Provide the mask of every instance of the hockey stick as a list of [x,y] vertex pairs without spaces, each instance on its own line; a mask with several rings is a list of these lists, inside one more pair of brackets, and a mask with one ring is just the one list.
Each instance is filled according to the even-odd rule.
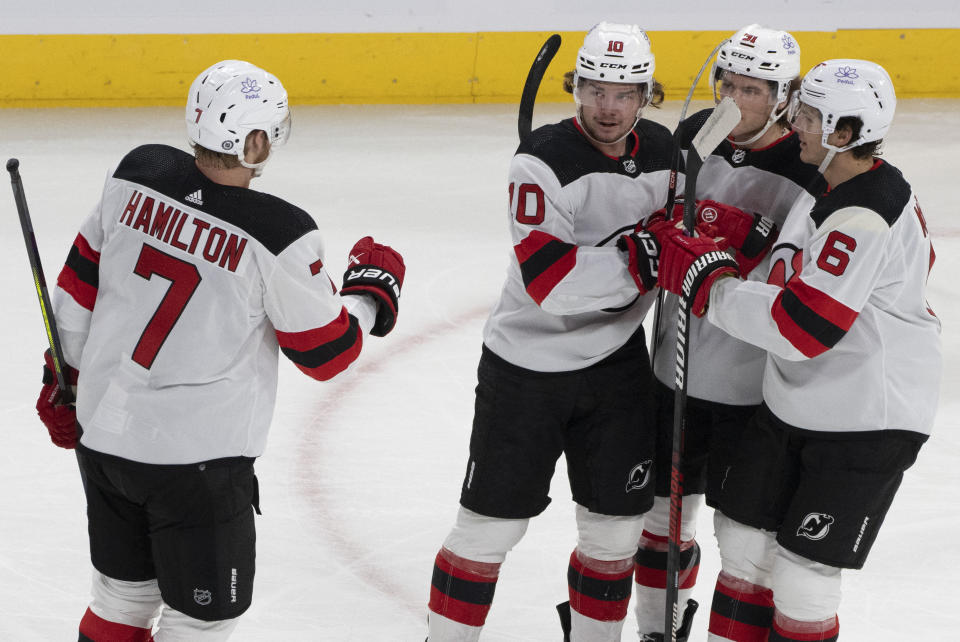
[[34,281],[34,285],[38,296],[48,341],[50,347],[56,380],[61,393],[61,403],[66,404],[73,402],[72,391],[65,378],[63,352],[44,276],[39,253],[19,171],[19,160],[11,157],[6,163],[6,167],[11,176],[12,188]]
[[[668,193],[665,205],[667,216],[671,216],[676,200],[676,191],[681,152],[681,133],[682,125],[686,117],[686,113],[696,88],[704,72],[726,40],[723,40],[714,48],[705,60],[691,85],[681,109],[677,127],[673,135],[673,143],[671,163],[668,181]],[[662,288],[658,293],[654,308],[653,331],[651,339],[650,354],[651,363],[655,363],[655,358],[658,347],[658,340],[661,323],[661,311],[665,294]]]
[[[680,467],[682,456],[687,394],[687,378],[689,362],[687,358],[690,317],[689,301],[692,294],[679,297],[678,320],[676,348],[677,357],[676,366],[674,418],[672,438],[670,500],[666,584],[665,641],[677,642],[679,616],[678,605],[683,479]],[[695,202],[697,177],[705,159],[726,137],[739,122],[741,115],[736,103],[728,97],[719,103],[693,140],[688,153],[685,174],[684,226],[686,235],[692,235],[696,220],[696,206]],[[695,601],[690,600],[684,618],[683,628],[687,630],[697,606]]]
[[532,127],[532,118],[535,101],[540,84],[547,68],[561,45],[561,38],[559,34],[553,34],[545,41],[532,64],[525,81],[519,106],[518,123],[518,131],[521,142],[525,142],[531,133]]

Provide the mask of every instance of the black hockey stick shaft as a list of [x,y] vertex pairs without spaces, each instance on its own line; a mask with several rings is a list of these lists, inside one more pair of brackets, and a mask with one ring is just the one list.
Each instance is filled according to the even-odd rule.
[[[668,192],[665,205],[667,216],[671,216],[676,200],[676,193],[680,161],[682,154],[682,130],[688,108],[696,88],[704,72],[726,40],[718,43],[705,60],[693,81],[689,89],[681,109],[678,124],[673,135],[673,144],[671,162],[668,181]],[[665,294],[662,288],[657,297],[654,310],[653,331],[650,343],[650,355],[651,363],[655,362],[661,325],[661,311]]]
[[64,374],[65,364],[61,343],[44,275],[34,232],[19,171],[19,161],[15,157],[7,161],[6,168],[10,174],[13,193],[18,213],[33,277],[34,285],[39,301],[45,329],[51,352],[56,380],[61,393],[61,401],[66,404],[73,401],[73,394]]
[[552,34],[543,44],[532,64],[525,81],[520,101],[518,119],[518,131],[521,142],[527,141],[532,129],[532,118],[538,90],[546,70],[561,45],[561,38],[559,34]]
[[[673,432],[672,432],[669,518],[666,583],[665,641],[676,642],[678,628],[680,624],[679,602],[679,566],[681,535],[683,476],[681,469],[686,418],[687,384],[689,365],[689,344],[690,304],[696,292],[684,292],[679,298],[677,326]],[[696,187],[698,175],[705,159],[740,121],[740,111],[731,99],[725,98],[714,110],[691,143],[685,170],[684,231],[688,236],[693,234],[696,218]],[[684,279],[684,289],[688,284],[690,279]],[[695,603],[688,608],[696,609]]]

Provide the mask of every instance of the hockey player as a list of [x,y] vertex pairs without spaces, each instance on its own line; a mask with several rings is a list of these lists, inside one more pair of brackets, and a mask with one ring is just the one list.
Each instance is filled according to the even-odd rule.
[[641,324],[654,299],[656,249],[644,244],[653,238],[643,233],[626,235],[619,250],[618,239],[666,200],[672,136],[666,128],[640,117],[643,107],[663,101],[662,89],[654,79],[655,62],[646,33],[634,25],[600,23],[588,32],[577,58],[571,86],[577,108],[575,117],[537,129],[519,147],[510,165],[508,219],[515,250],[502,293],[485,326],[469,455],[456,522],[436,557],[429,603],[429,642],[477,640],[492,602],[501,564],[523,535],[530,519],[545,510],[556,459],[565,454],[579,536],[567,570],[572,621],[571,640],[597,642],[619,640],[631,592],[634,553],[643,518],[653,499],[652,375]]
[[[738,222],[754,232],[754,240],[740,252],[742,264],[757,264],[792,207],[807,211],[824,185],[815,167],[801,162],[799,138],[789,128],[786,116],[791,88],[800,82],[800,47],[788,32],[751,24],[737,31],[720,46],[710,77],[716,100],[729,96],[737,103],[743,117],[731,134],[704,162],[697,184],[699,218],[727,227]],[[679,604],[684,606],[697,580],[700,552],[695,529],[704,494],[708,505],[715,507],[723,473],[740,434],[762,401],[761,380],[765,355],[763,350],[726,334],[705,319],[690,318],[688,355],[690,360],[683,466],[683,490]],[[653,509],[647,515],[637,554],[635,607],[640,637],[663,631],[666,577],[666,566],[676,359],[677,299],[671,296],[664,299],[655,362],[658,435],[656,500]],[[737,608],[734,590],[727,586],[727,573],[721,573],[717,590],[731,597],[732,603],[720,602],[720,612],[711,614],[711,629],[745,617],[746,609]],[[712,110],[703,110],[681,123],[681,148],[685,150]],[[758,608],[755,592],[764,597],[763,578],[751,575],[750,617],[761,611],[772,617],[772,603]],[[740,211],[763,213],[767,219],[745,217]],[[753,278],[764,278],[766,273],[759,270]]]
[[229,59],[204,70],[191,85],[186,108],[187,130],[195,155],[164,145],[143,145],[128,153],[106,180],[101,200],[82,225],[56,284],[54,306],[71,378],[76,385],[76,408],[62,404],[48,364],[37,409],[57,446],[76,449],[87,501],[91,559],[95,570],[91,602],[79,625],[80,641],[217,641],[227,639],[251,601],[254,577],[255,539],[254,510],[259,511],[254,461],[264,449],[276,394],[279,349],[308,376],[324,381],[343,371],[360,355],[364,335],[384,336],[393,328],[405,269],[400,253],[365,236],[353,247],[339,295],[327,273],[322,240],[313,219],[304,211],[276,197],[248,189],[275,147],[284,144],[291,130],[286,91],[276,77],[246,62]]
[[768,283],[726,278],[732,268],[717,261],[716,244],[709,239],[664,233],[660,275],[661,285],[677,293],[684,275],[701,282],[690,311],[706,317],[724,331],[769,351],[763,381],[763,405],[737,443],[738,453],[725,470],[718,500],[725,519],[716,526],[731,587],[749,585],[748,574],[758,567],[771,567],[770,584],[775,611],[769,631],[733,626],[710,640],[837,641],[841,569],[862,567],[902,479],[931,430],[938,398],[941,366],[939,322],[925,301],[925,284],[935,256],[917,197],[898,169],[875,157],[893,119],[896,101],[890,78],[882,67],[867,61],[846,59],[825,61],[808,72],[791,107],[791,120],[799,138],[802,160],[821,169],[830,188],[807,213],[791,212],[771,257],[773,264]]

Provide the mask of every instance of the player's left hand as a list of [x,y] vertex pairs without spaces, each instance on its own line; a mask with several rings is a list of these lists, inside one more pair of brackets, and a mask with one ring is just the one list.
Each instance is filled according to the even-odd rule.
[[[675,225],[664,223],[657,226],[656,232],[661,248],[659,271],[659,284],[665,289],[673,293],[686,297],[691,307],[691,312],[697,316],[701,316],[706,312],[710,289],[719,277],[726,275],[739,276],[736,262],[718,246],[713,239],[703,236],[687,236]],[[684,290],[685,280],[689,286]]]
[[373,237],[367,236],[357,241],[349,254],[348,267],[344,274],[341,295],[369,294],[374,297],[378,305],[377,318],[369,334],[382,337],[389,333],[395,325],[398,312],[400,294],[405,274],[405,265],[401,254],[389,246],[374,242]]
[[736,259],[742,275],[748,274],[765,256],[777,238],[779,230],[773,221],[758,214],[750,214],[735,207],[711,200],[697,201],[697,229],[705,234],[718,239],[722,237],[721,248],[732,247],[737,251]]
[[[67,404],[63,403],[62,393],[57,384],[56,378],[54,374],[53,361],[49,348],[44,354],[45,362],[43,377],[43,385],[36,405],[36,409],[41,420],[47,429],[53,443],[59,447],[69,449],[75,448],[77,441],[77,427],[75,406],[71,403]],[[68,385],[76,386],[79,371],[65,364],[64,374],[67,379]]]

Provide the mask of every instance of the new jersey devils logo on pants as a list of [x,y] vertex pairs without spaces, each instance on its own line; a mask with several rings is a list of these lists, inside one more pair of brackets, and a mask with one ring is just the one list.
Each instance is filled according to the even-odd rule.
[[812,540],[821,540],[828,534],[831,524],[835,521],[832,516],[822,513],[810,513],[803,519],[797,532],[797,536],[802,536]]

